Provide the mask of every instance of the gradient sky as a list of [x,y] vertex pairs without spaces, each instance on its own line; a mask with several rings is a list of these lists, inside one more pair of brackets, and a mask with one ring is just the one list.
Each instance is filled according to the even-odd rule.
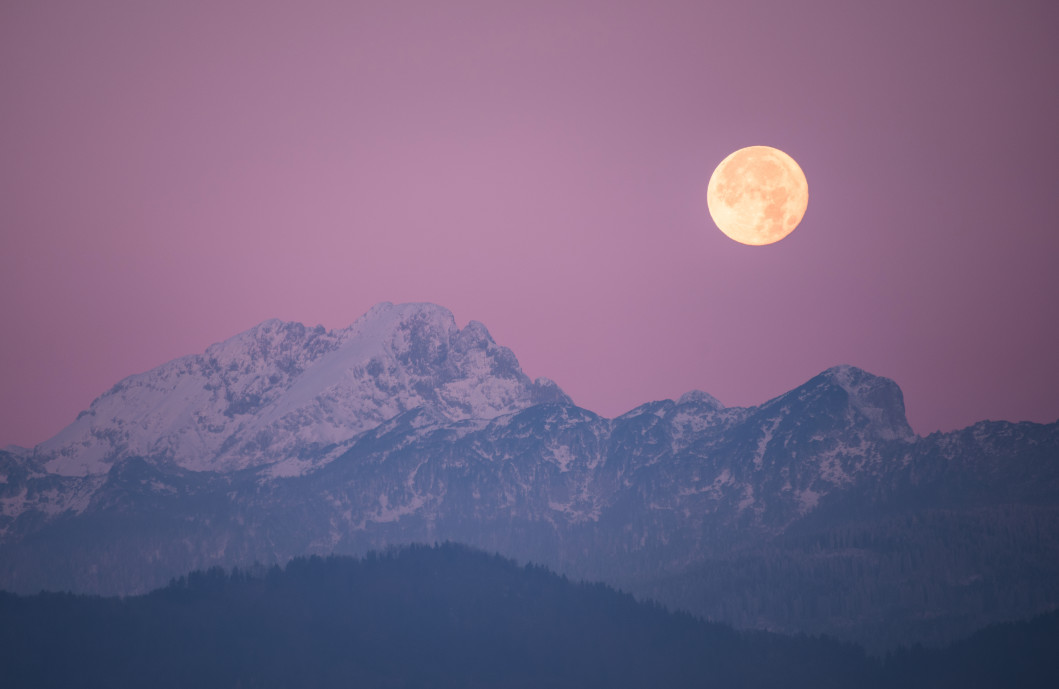
[[[581,405],[611,417],[644,402],[702,388],[729,405],[758,404],[837,364],[851,363],[900,383],[913,429],[922,434],[990,419],[1053,421],[1059,417],[1059,126],[1059,3],[951,0],[712,2],[177,2],[37,0],[0,4],[0,445],[33,445],[57,432],[119,379],[204,348],[272,317],[343,328],[379,301],[431,301],[451,308],[460,326],[477,319],[518,356],[528,375],[552,377]],[[713,227],[705,205],[708,176],[728,152],[757,143],[781,148],[798,160],[810,183],[809,212],[792,236],[767,248],[738,245]]]

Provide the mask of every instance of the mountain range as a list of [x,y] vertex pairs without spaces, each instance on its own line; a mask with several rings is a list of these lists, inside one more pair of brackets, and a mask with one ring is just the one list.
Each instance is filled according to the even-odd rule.
[[456,541],[551,567],[565,575],[603,581],[697,615],[747,628],[826,634],[883,649],[910,642],[944,643],[995,622],[1026,618],[1059,607],[1059,424],[982,422],[958,431],[918,437],[906,422],[902,392],[894,382],[848,365],[831,368],[785,394],[754,407],[726,407],[703,391],[644,404],[612,420],[577,406],[551,380],[527,378],[510,350],[495,343],[483,325],[473,321],[461,330],[448,310],[431,304],[380,304],[343,331],[270,320],[219,344],[117,383],[58,435],[34,448],[0,450],[0,588],[23,593],[44,589],[111,594],[142,593],[194,568],[279,563],[307,554],[353,554],[402,543]]

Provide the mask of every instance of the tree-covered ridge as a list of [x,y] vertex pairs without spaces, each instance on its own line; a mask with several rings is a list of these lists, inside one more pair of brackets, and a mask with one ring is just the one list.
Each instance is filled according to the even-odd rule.
[[[25,597],[0,593],[0,684],[6,687],[664,687],[800,687],[965,686],[1001,686],[972,679],[997,676],[980,670],[965,678],[968,651],[959,646],[943,651],[909,650],[884,661],[868,657],[859,647],[827,640],[738,631],[634,599],[602,584],[576,583],[535,565],[524,566],[459,545],[413,546],[360,558],[300,558],[280,567],[195,572],[149,594],[121,599],[48,593]],[[1005,627],[964,643],[977,664],[1000,669],[1015,661],[1023,671],[1018,686],[1052,686],[1059,674],[1049,652],[1059,647],[1059,616],[1053,615],[1029,625]]]

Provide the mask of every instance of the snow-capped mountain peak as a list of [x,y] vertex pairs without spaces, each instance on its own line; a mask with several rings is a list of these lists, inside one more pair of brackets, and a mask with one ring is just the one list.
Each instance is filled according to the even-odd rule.
[[677,402],[680,405],[691,405],[689,404],[702,405],[717,410],[725,409],[725,405],[718,400],[713,396],[701,390],[692,390],[682,395]]
[[872,374],[859,368],[848,365],[843,365],[829,368],[817,377],[839,387],[847,393],[849,405],[870,422],[872,428],[880,438],[890,440],[911,440],[915,435],[906,418],[903,394],[900,388],[893,380]]
[[104,474],[116,460],[131,456],[160,457],[193,470],[231,470],[286,459],[297,447],[297,454],[323,452],[409,409],[425,407],[447,419],[490,418],[544,401],[570,401],[555,384],[547,380],[529,381],[511,350],[496,344],[483,324],[473,321],[461,330],[450,311],[436,304],[378,304],[346,329],[334,331],[271,319],[206,349],[205,353],[181,358],[127,378],[96,399],[70,426],[35,449],[50,472],[67,475]]

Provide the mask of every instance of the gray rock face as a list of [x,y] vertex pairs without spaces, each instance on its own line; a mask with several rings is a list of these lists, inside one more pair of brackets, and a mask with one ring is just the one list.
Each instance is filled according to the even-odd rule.
[[42,588],[113,593],[143,592],[193,568],[278,562],[306,553],[358,553],[392,544],[454,540],[548,565],[572,576],[599,579],[709,617],[743,626],[830,634],[884,648],[901,641],[944,641],[992,622],[1028,616],[1059,605],[1059,425],[984,423],[953,433],[916,437],[908,426],[898,385],[853,367],[836,367],[758,408],[727,408],[702,391],[648,403],[612,420],[577,407],[549,380],[528,381],[510,351],[495,344],[480,323],[457,329],[448,311],[427,305],[380,305],[348,329],[334,332],[271,321],[208,350],[119,383],[70,428],[32,453],[0,453],[0,588],[32,592]]

